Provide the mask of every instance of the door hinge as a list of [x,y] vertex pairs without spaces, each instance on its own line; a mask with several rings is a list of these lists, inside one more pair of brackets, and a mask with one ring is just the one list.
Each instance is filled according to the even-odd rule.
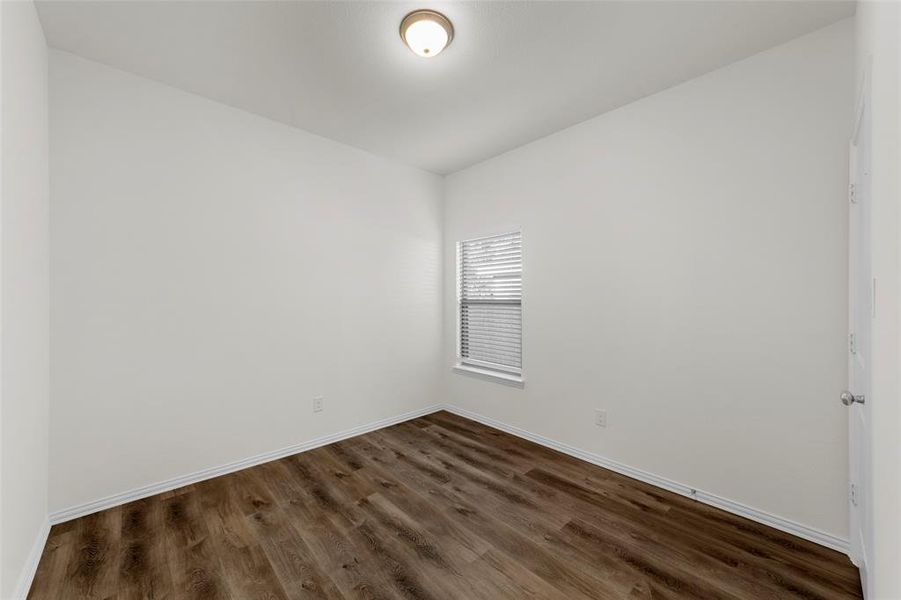
[[858,502],[858,497],[856,485],[852,482],[849,487],[849,497],[850,501],[853,506],[857,506]]
[[849,336],[849,352],[852,354],[856,354],[857,349],[856,344],[856,337],[854,333],[850,333]]
[[855,204],[856,202],[856,188],[854,183],[850,183],[848,190],[848,198],[850,203]]

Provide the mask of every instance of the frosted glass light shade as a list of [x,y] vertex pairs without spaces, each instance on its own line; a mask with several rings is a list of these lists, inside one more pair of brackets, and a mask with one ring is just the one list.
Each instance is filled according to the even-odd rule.
[[410,50],[419,56],[426,58],[430,58],[440,53],[450,42],[453,38],[453,26],[445,16],[437,12],[429,10],[417,10],[407,15],[401,23],[400,32],[401,37]]

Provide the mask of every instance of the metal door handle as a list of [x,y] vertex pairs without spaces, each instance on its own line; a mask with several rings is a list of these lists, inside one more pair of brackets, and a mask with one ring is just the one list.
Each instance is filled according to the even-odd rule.
[[846,406],[850,406],[855,403],[865,404],[865,398],[863,395],[859,395],[855,396],[850,391],[844,391],[840,396],[842,403]]

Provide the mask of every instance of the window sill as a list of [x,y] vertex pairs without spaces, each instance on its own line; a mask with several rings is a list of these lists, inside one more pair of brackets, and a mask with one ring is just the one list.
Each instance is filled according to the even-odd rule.
[[524,388],[524,381],[523,376],[470,365],[459,363],[453,366],[453,371],[457,373],[482,379],[496,382],[515,387]]

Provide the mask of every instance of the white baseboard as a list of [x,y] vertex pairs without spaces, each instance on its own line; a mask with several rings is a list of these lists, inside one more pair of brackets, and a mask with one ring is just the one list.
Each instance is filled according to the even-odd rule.
[[49,521],[45,519],[39,530],[25,564],[19,578],[12,600],[25,600],[27,596],[36,573],[38,565],[48,538],[51,525]]
[[[849,545],[847,540],[714,494],[693,488],[689,486],[550,439],[452,405],[434,405],[425,408],[381,420],[291,446],[135,489],[51,513],[49,517],[49,524],[57,524],[143,498],[333,443],[435,412],[442,409],[464,417],[638,480],[682,495],[847,554]],[[43,541],[37,551],[36,562],[43,547]]]
[[49,517],[50,524],[54,525],[164,492],[289,456],[383,428],[441,410],[442,406],[435,405],[370,423],[277,450],[268,452],[223,465],[206,469],[120,493],[51,513]]
[[459,416],[479,422],[486,425],[624,475],[679,494],[763,524],[810,541],[847,554],[849,550],[849,541],[833,535],[708,492],[702,491],[674,481],[556,441],[452,405],[444,405],[444,409]]

